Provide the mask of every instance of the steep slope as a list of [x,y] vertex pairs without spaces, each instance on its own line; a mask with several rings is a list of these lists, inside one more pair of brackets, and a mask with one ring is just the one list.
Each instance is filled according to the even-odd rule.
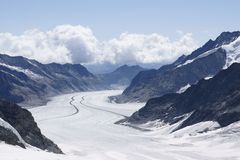
[[44,103],[47,101],[47,97],[62,93],[65,93],[75,91],[79,91],[94,90],[101,89],[102,85],[99,79],[89,72],[88,72],[86,68],[79,64],[58,64],[54,63],[48,64],[42,64],[34,60],[32,60],[22,57],[13,57],[6,55],[0,54],[0,98],[18,103],[23,102],[27,105],[39,105]]
[[163,66],[157,70],[149,70],[140,72],[132,81],[129,87],[128,86],[120,96],[116,97],[116,102],[142,101],[146,101],[150,98],[161,96],[168,93],[173,93],[178,92],[181,88],[197,83],[201,79],[207,77],[211,77],[215,75],[224,68],[226,68],[235,62],[239,62],[239,49],[240,43],[239,35],[240,37],[240,32],[224,32],[214,40],[210,40],[200,48],[196,50],[187,56],[181,56],[173,64]]
[[36,123],[33,118],[30,112],[13,103],[6,102],[4,101],[0,101],[0,140],[5,142],[9,144],[16,145],[20,146],[24,148],[28,146],[29,144],[32,146],[51,152],[58,153],[62,153],[62,151],[58,148],[59,147],[55,144],[50,140],[44,136],[42,134]]
[[210,121],[214,121],[218,122],[221,127],[223,127],[240,120],[240,64],[235,64],[231,65],[228,69],[222,71],[212,78],[208,80],[204,80],[199,81],[196,85],[193,85],[189,88],[183,93],[179,94],[175,93],[168,94],[161,97],[157,98],[150,99],[144,107],[138,111],[133,114],[127,121],[133,124],[140,124],[155,120],[159,120],[166,123],[173,124],[177,122],[182,121],[180,125],[176,129],[176,130],[192,125],[196,124],[200,122]]
[[115,88],[124,87],[128,86],[133,78],[141,71],[145,70],[147,70],[137,65],[133,66],[124,65],[122,66],[121,66],[115,70],[113,72],[104,74],[98,75],[99,77],[103,82],[106,86],[110,86],[111,88]]

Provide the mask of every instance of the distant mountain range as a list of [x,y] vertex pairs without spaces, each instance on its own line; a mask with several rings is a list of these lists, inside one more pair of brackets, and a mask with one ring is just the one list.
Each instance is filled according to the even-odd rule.
[[45,103],[48,99],[49,96],[53,96],[59,94],[71,92],[91,90],[98,90],[103,88],[102,82],[95,76],[89,72],[86,68],[79,64],[59,64],[55,63],[47,64],[42,64],[34,60],[32,60],[22,57],[13,57],[6,55],[0,54],[0,98],[5,100],[12,101],[18,103],[22,102],[26,105],[39,105]]
[[217,122],[219,125],[219,127],[224,127],[235,122],[240,120],[240,64],[235,64],[231,65],[228,69],[222,71],[212,78],[208,80],[201,79],[197,84],[193,85],[184,92],[180,94],[176,93],[167,94],[163,96],[157,98],[153,98],[148,101],[145,106],[138,111],[133,114],[127,121],[132,124],[142,124],[151,121],[158,120],[171,125],[181,121],[181,123],[174,130],[178,130],[188,126],[196,124],[200,122],[211,121]]
[[110,88],[114,89],[125,88],[129,85],[131,81],[140,71],[142,71],[147,70],[137,65],[132,66],[125,65],[121,66],[112,72],[111,73],[101,74],[97,76],[101,79],[105,86],[110,86]]
[[141,71],[146,69],[139,66],[130,66],[124,65],[120,67],[114,71],[110,73],[98,75],[94,75],[88,71],[85,67],[79,64],[59,64],[55,63],[45,64],[40,63],[34,60],[28,59],[20,56],[14,57],[2,54],[0,54],[0,99],[11,101],[16,103],[20,103],[25,106],[31,106],[42,105],[48,101],[49,97],[61,94],[73,92],[84,91],[99,90],[108,89],[112,89],[129,85],[130,82],[135,75]]
[[171,64],[163,66],[157,70],[150,70],[142,71],[134,77],[131,83],[124,91],[121,96],[114,97],[115,100],[120,103],[136,101],[144,102],[151,98],[161,96],[170,93],[181,92],[191,85],[196,84],[200,80],[204,78],[210,78],[217,74],[220,71],[229,67],[232,63],[236,62],[240,62],[240,38],[239,40],[240,32],[238,31],[234,32],[224,32],[218,37],[214,41],[210,40],[205,44],[187,56],[184,55],[180,57],[174,62]]

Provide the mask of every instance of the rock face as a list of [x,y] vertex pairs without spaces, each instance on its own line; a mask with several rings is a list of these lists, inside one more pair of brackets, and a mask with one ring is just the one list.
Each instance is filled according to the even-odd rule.
[[8,102],[4,101],[0,101],[0,117],[2,122],[0,126],[0,140],[5,142],[9,144],[16,145],[20,146],[24,148],[26,147],[26,144],[51,152],[58,153],[62,153],[61,149],[55,144],[50,140],[43,135],[42,134],[36,123],[33,118],[30,112],[13,103]]
[[133,78],[141,71],[145,70],[147,70],[137,65],[133,66],[124,65],[122,66],[121,66],[114,71],[113,72],[99,75],[98,76],[103,82],[106,85],[104,86],[109,86],[111,88],[117,88],[124,87],[128,86]]
[[221,127],[223,127],[240,120],[240,64],[232,64],[228,69],[224,70],[219,73],[214,77],[208,80],[200,80],[197,84],[193,85],[189,88],[183,93],[179,94],[175,93],[168,94],[161,97],[155,98],[150,99],[143,108],[133,114],[127,121],[134,124],[139,124],[154,120],[161,120],[167,123],[173,124],[183,119],[184,115],[189,114],[191,115],[185,120],[180,125],[177,129],[180,129],[200,122],[209,121],[215,121],[219,123]]
[[13,145],[17,145],[23,147],[21,148],[25,148],[25,145],[22,143],[20,141],[17,135],[13,133],[10,129],[0,126],[0,141],[4,141],[6,143]]
[[[240,46],[240,43],[235,42],[239,40],[240,32],[224,32],[215,40],[210,40],[200,48],[196,50],[187,56],[180,56],[173,64],[163,66],[157,70],[151,70],[143,71],[136,75],[129,86],[124,91],[120,96],[116,97],[116,101],[120,103],[122,102],[137,101],[146,101],[150,98],[157,97],[164,95],[168,93],[175,93],[183,87],[189,85],[195,84],[201,79],[207,77],[216,75],[220,71],[235,62],[239,60],[237,55],[240,55],[240,52],[233,52],[225,48],[232,48]],[[232,53],[236,54],[234,57]],[[229,45],[230,47],[225,47]]]
[[0,55],[0,98],[8,101],[12,101],[18,103],[22,102],[25,106],[28,105],[40,105],[47,102],[47,97],[52,96],[63,93],[78,91],[95,90],[102,89],[103,86],[100,80],[88,71],[86,68],[79,64],[62,64],[64,65],[54,63],[48,64],[42,64],[34,60],[32,60],[22,57],[11,57],[7,55]]

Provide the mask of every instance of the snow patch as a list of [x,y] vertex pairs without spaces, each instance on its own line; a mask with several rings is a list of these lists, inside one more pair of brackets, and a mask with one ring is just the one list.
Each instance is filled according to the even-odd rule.
[[182,129],[178,130],[172,133],[176,137],[181,137],[186,135],[193,136],[198,135],[196,134],[208,131],[211,131],[216,129],[220,127],[219,123],[218,122],[210,121],[205,121],[207,122],[202,122],[189,126],[185,127]]
[[208,80],[214,77],[215,76],[210,76],[212,75],[205,77],[204,80]]
[[43,77],[35,73],[28,69],[24,69],[20,67],[12,66],[8,65],[4,63],[0,63],[0,65],[8,68],[12,70],[14,70],[18,72],[21,72],[25,74],[29,77],[33,79],[40,79]]
[[3,70],[0,71],[1,72],[7,74],[15,78],[15,79],[19,79],[17,80],[21,81],[19,78],[12,74]]
[[226,62],[224,67],[223,68],[223,69],[227,69],[228,67],[234,63],[240,63],[240,37],[238,38],[233,42],[227,45],[222,46],[222,47],[226,52],[227,53],[226,58]]
[[164,121],[157,119],[159,120],[149,121],[143,124],[138,125],[134,125],[130,123],[129,124],[128,122],[129,126],[134,126],[139,128],[146,129],[151,131],[155,131],[159,133],[159,134],[168,135],[175,131],[184,121],[190,117],[193,112],[190,113],[188,113],[174,118],[177,119],[182,119],[176,123],[172,124],[166,123]]
[[193,59],[189,60],[188,60],[184,63],[177,66],[176,68],[178,68],[191,63],[198,59],[206,57],[213,53],[217,51],[220,47],[216,47],[218,48],[215,48],[206,52],[205,52],[202,54]]
[[[144,129],[152,130],[156,130],[165,126],[168,125],[167,123],[163,122],[164,121],[158,119],[158,120],[149,121],[145,123],[140,125],[135,125],[138,127]],[[131,123],[126,122],[124,123],[130,126],[136,126],[131,124]]]
[[187,84],[187,85],[180,88],[176,93],[180,93],[179,94],[184,92],[190,87],[192,86],[189,84]]

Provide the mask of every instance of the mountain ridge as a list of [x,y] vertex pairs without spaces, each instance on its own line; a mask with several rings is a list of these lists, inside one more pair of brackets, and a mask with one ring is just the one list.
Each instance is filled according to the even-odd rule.
[[41,105],[47,102],[48,97],[54,95],[76,91],[96,90],[104,88],[101,81],[97,77],[91,73],[83,66],[79,64],[59,64],[55,63],[45,64],[40,63],[34,60],[31,60],[24,57],[18,56],[12,57],[4,54],[0,54],[0,81],[2,85],[0,87],[0,99],[11,101],[18,103],[22,103],[25,105]]
[[146,123],[150,121],[159,120],[163,121],[165,123],[173,124],[183,120],[186,116],[183,115],[190,115],[175,129],[177,130],[196,124],[200,122],[209,121],[215,121],[219,123],[220,127],[224,127],[233,123],[240,120],[240,68],[240,64],[234,63],[227,69],[220,72],[215,76],[208,80],[201,79],[197,84],[191,86],[184,92],[179,94],[177,93],[173,93],[167,94],[157,98],[153,98],[148,101],[145,106],[138,111],[133,114],[127,121],[132,124],[142,124]]
[[[114,98],[116,102],[120,103],[131,102],[137,101],[144,102],[151,98],[158,97],[168,93],[175,93],[181,88],[187,85],[191,85],[197,83],[201,79],[206,77],[213,76],[223,69],[227,62],[230,61],[229,65],[235,61],[239,61],[236,56],[231,59],[230,51],[226,49],[228,45],[233,46],[232,44],[237,43],[237,46],[240,46],[238,42],[239,41],[240,31],[234,32],[224,32],[214,40],[210,40],[201,47],[191,53],[190,55],[186,56],[184,55],[179,57],[176,61],[171,64],[162,66],[158,69],[149,70],[143,71],[136,75],[133,79],[129,86],[125,89],[121,95]],[[239,54],[238,52],[233,54]]]
[[97,75],[103,82],[106,86],[110,86],[110,88],[114,89],[123,88],[129,85],[132,79],[140,72],[147,69],[140,67],[142,66],[136,65],[131,65],[133,66],[127,65],[126,64],[121,66],[120,66],[116,69],[113,71],[109,73],[101,74]]

